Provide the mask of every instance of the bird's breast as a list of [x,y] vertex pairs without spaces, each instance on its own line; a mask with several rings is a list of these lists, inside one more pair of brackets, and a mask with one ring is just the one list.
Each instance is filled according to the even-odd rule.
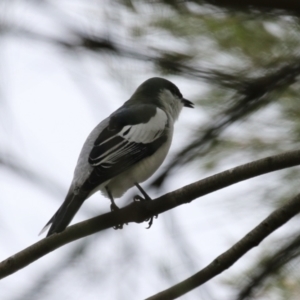
[[[142,160],[136,164],[126,171],[111,179],[107,185],[113,196],[115,198],[121,197],[128,189],[134,186],[135,182],[140,183],[145,181],[153,175],[154,173],[160,166],[163,162],[169,150],[171,144],[172,138],[172,131],[169,136],[165,143],[152,155]],[[105,194],[105,186],[101,187],[101,191]]]

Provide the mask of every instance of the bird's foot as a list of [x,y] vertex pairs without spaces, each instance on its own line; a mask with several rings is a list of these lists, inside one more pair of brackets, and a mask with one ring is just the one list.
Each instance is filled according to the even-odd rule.
[[120,209],[113,201],[110,206],[112,212],[116,211]]
[[[151,201],[152,199],[146,194],[144,194],[145,198],[144,198],[139,195],[135,195],[133,199],[134,202],[138,202]],[[158,215],[155,215],[145,220],[147,223],[148,221],[148,227],[146,227],[146,229],[150,229],[153,223],[153,219],[158,217]]]
[[[117,205],[113,202],[110,207],[112,212],[117,211],[120,209]],[[123,225],[125,224],[119,224],[115,226],[112,228],[116,230],[120,229],[123,229]],[[126,224],[127,226],[127,223]]]
[[[123,229],[123,225],[125,224],[119,224],[115,226],[113,226],[113,228],[114,230]],[[127,223],[126,224],[127,226]]]

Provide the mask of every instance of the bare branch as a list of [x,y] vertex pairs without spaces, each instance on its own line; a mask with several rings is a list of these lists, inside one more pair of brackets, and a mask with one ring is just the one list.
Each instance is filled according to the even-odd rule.
[[[61,233],[55,234],[36,243],[8,258],[0,263],[0,278],[3,278],[23,268],[36,260],[62,246],[66,244],[81,238],[112,227],[121,224],[132,222],[140,223],[154,215],[162,213],[183,204],[189,203],[195,199],[220,189],[253,177],[290,167],[295,166],[300,164],[300,150],[296,150],[258,160],[217,174],[206,178],[172,192],[164,195],[152,201],[138,202],[134,202],[117,211],[108,213],[71,226]],[[296,214],[298,212],[295,208],[291,217]]]
[[284,11],[287,13],[298,15],[300,14],[300,4],[298,1],[290,0],[283,1],[279,0],[247,0],[243,1],[235,0],[206,0],[199,3],[206,3],[221,7],[222,8],[242,10],[253,10],[251,11],[259,10],[263,12],[271,13],[276,11]]
[[295,259],[299,258],[300,252],[300,235],[298,235],[285,245],[274,254],[266,259],[266,258],[262,259],[256,266],[254,271],[243,288],[241,289],[236,298],[238,300],[242,300],[251,298],[251,297],[258,288],[262,286],[266,279],[278,274],[278,270],[279,271],[290,262]]
[[230,267],[240,258],[250,250],[258,245],[268,236],[277,229],[288,221],[298,213],[300,212],[300,194],[299,194],[286,204],[272,213],[263,221],[239,241],[228,250],[219,256],[211,263],[206,267],[194,275],[170,288],[146,299],[147,300],[168,300],[175,299],[185,294],[195,288],[201,285]]

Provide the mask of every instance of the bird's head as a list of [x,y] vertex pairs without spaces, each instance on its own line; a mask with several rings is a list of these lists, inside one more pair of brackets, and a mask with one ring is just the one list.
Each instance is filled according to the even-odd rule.
[[135,92],[131,98],[132,100],[139,101],[143,103],[151,103],[156,105],[162,109],[166,112],[175,120],[178,118],[180,112],[183,107],[188,107],[193,108],[194,104],[190,101],[184,98],[181,93],[177,86],[171,82],[163,78],[154,77],[147,80],[140,85]]

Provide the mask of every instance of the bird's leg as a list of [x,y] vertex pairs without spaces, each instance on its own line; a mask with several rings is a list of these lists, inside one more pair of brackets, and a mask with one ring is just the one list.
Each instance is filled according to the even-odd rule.
[[115,203],[114,199],[108,187],[106,186],[105,188],[109,197],[109,198],[111,202],[111,206],[109,207],[111,207],[111,211],[115,211],[120,209],[119,208]]
[[135,198],[141,201],[148,200],[146,201],[151,201],[152,199],[150,197],[138,183],[135,183],[136,188],[137,187],[144,197],[145,198],[143,198],[138,195],[135,196]]
[[[105,188],[109,197],[109,198],[111,202],[111,210],[112,212],[115,211],[119,210],[119,208],[115,203],[114,199],[108,187],[106,186]],[[116,231],[116,229],[121,229],[123,228],[123,224],[119,224],[113,227]]]
[[[151,201],[152,199],[150,197],[138,183],[136,181],[135,185],[139,190],[142,194],[144,196],[142,197],[138,195],[134,196],[134,201]],[[152,226],[153,222],[153,218],[155,217],[156,219],[158,216],[159,215],[155,215],[153,216],[148,219],[145,220],[150,222],[148,222],[148,226],[147,229],[148,229]]]

